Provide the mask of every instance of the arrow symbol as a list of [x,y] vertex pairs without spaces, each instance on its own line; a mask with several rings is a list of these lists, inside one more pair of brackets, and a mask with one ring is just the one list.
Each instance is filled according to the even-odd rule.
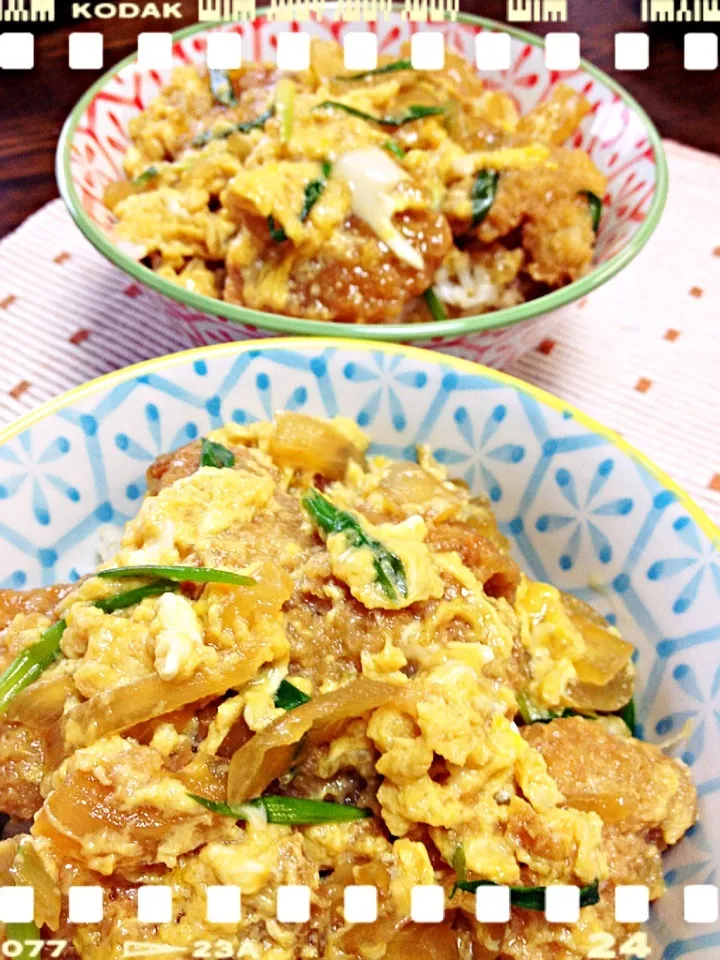
[[155,957],[164,956],[174,956],[186,954],[186,948],[167,945],[133,941],[125,941],[123,947],[123,957],[128,958]]

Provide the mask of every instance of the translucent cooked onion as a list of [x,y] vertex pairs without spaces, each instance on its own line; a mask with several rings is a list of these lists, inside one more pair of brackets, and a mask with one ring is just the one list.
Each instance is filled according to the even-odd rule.
[[36,730],[48,730],[61,718],[66,700],[75,689],[71,676],[65,674],[44,680],[39,680],[16,697],[10,705],[7,714],[8,719],[16,721]]
[[571,792],[565,791],[567,805],[578,810],[597,813],[606,825],[621,822],[634,814],[638,805],[637,800],[631,796],[625,796],[615,793],[601,793],[589,790],[584,791],[581,784],[578,792]]
[[630,662],[604,686],[574,681],[569,683],[564,695],[564,702],[580,712],[592,712],[611,713],[621,709],[632,699],[634,687],[634,668]]
[[331,480],[342,480],[345,476],[349,462],[353,460],[365,467],[366,463],[364,456],[347,437],[330,423],[300,413],[286,412],[276,416],[276,428],[269,442],[269,451],[275,463],[305,471],[313,475],[318,474]]
[[[33,836],[48,838],[58,859],[87,866],[92,857],[111,851],[117,857],[117,869],[121,872],[154,863],[159,848],[174,828],[190,821],[201,822],[206,815],[199,806],[197,816],[147,805],[130,808],[114,794],[113,789],[86,772],[77,770],[66,776],[59,787],[50,793],[32,828]],[[200,842],[203,830],[199,829],[189,834],[195,844]]]
[[379,487],[398,507],[432,505],[430,513],[434,519],[439,520],[451,513],[464,501],[460,492],[445,485],[428,471],[419,465],[408,462],[394,462],[384,471]]
[[406,960],[411,957],[422,958],[426,960],[458,960],[459,954],[457,938],[448,921],[444,923],[432,925],[411,923],[406,926],[390,941],[384,960]]
[[[409,918],[400,918],[394,915],[381,918],[369,924],[356,925],[343,935],[341,941],[340,951],[332,955],[340,960],[353,960],[360,957],[382,955],[385,960],[407,960],[407,954],[403,952],[384,952],[383,947],[387,944],[393,945],[400,931],[409,923]],[[415,955],[419,958],[431,957],[435,960],[435,955],[420,952]],[[349,883],[354,883],[351,876]]]
[[34,919],[39,928],[46,924],[52,931],[57,930],[60,924],[61,900],[60,891],[55,882],[45,868],[38,854],[30,843],[25,842],[21,844],[11,870],[17,886],[31,886],[34,890]]
[[227,794],[228,761],[209,755],[196,755],[190,762],[177,773],[177,777],[186,787],[188,793],[199,795],[209,800],[219,802],[224,800]]
[[260,796],[271,782],[286,772],[297,757],[301,741],[304,748],[332,739],[341,725],[349,719],[360,716],[387,703],[400,700],[405,692],[396,686],[362,678],[334,691],[319,696],[281,717],[267,728],[254,736],[233,755],[228,776],[228,798],[231,803],[238,803]]
[[117,733],[121,733],[136,725],[153,718],[177,710],[185,704],[196,702],[206,697],[224,694],[227,690],[245,685],[255,676],[262,665],[272,659],[273,655],[270,645],[251,639],[246,641],[241,656],[227,657],[215,667],[202,669],[186,681],[177,683],[164,681],[158,675],[153,674],[100,693],[68,712],[62,722],[62,740],[66,749],[76,749]]
[[14,863],[17,853],[17,838],[10,838],[0,842],[0,886],[9,886],[13,885],[13,877],[10,871]]
[[627,666],[631,659],[634,647],[609,629],[607,624],[602,617],[588,605],[574,597],[564,594],[563,603],[573,624],[581,633],[585,642],[585,652],[582,659],[573,661],[580,683],[604,687]]

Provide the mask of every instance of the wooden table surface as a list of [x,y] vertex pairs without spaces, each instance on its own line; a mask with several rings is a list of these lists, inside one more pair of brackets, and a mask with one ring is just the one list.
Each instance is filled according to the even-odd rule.
[[[101,73],[68,69],[68,35],[74,30],[101,31],[105,38],[105,70],[135,50],[137,34],[141,29],[178,29],[197,20],[196,0],[184,0],[181,7],[187,14],[184,21],[142,21],[112,20],[73,22],[59,13],[59,21],[48,27],[36,27],[35,68],[31,71],[0,72],[0,237],[17,227],[27,216],[58,195],[54,175],[54,152],[62,124],[78,98]],[[583,55],[618,79],[644,106],[663,135],[704,150],[720,153],[720,76],[719,72],[694,72],[683,69],[682,25],[642,25],[637,0],[569,0],[569,20],[561,28],[580,32]],[[619,72],[614,70],[614,33],[642,29],[650,31],[650,69],[642,72]],[[461,0],[461,10],[505,20],[506,0]],[[532,29],[540,34],[559,27],[555,24],[535,24]]]

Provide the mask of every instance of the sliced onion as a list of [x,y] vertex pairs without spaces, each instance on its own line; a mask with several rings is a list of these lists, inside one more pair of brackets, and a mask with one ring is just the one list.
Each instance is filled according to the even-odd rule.
[[392,701],[398,701],[406,693],[396,686],[362,678],[331,692],[315,697],[309,702],[282,716],[267,728],[254,736],[233,755],[228,776],[228,798],[231,803],[239,803],[260,796],[271,782],[286,772],[297,757],[300,741],[304,748],[332,739],[341,725],[349,719],[360,716]]
[[60,891],[55,882],[45,868],[38,854],[31,843],[26,842],[21,844],[11,871],[15,878],[15,885],[20,886],[31,886],[34,891],[34,919],[39,928],[46,924],[52,931],[57,930],[60,924],[61,900]]
[[582,635],[585,642],[585,653],[581,659],[573,662],[580,682],[597,686],[605,686],[630,662],[634,647],[609,629],[605,620],[591,607],[578,599],[564,593],[563,602],[573,624]]
[[153,674],[98,694],[67,713],[62,720],[62,737],[65,747],[71,749],[89,745],[99,739],[123,732],[136,725],[153,718],[177,710],[185,704],[195,702],[209,696],[218,696],[230,689],[243,686],[255,676],[262,665],[274,657],[269,645],[253,639],[246,642],[241,656],[227,657],[214,667],[201,669],[191,678],[183,682],[168,682]]
[[580,712],[591,712],[612,713],[622,708],[632,699],[634,688],[634,668],[630,662],[604,686],[576,681],[569,682],[563,698],[565,702]]
[[9,706],[7,714],[8,719],[16,721],[36,730],[48,730],[61,718],[66,700],[74,692],[74,685],[71,676],[64,674],[35,682],[32,686],[17,696]]
[[343,480],[350,460],[354,460],[364,468],[367,466],[364,456],[346,436],[332,424],[307,415],[293,412],[285,412],[277,416],[275,430],[269,441],[269,451],[274,461],[278,464],[302,470],[313,475],[318,474],[330,480]]
[[431,925],[411,923],[405,927],[390,941],[384,960],[406,960],[411,957],[422,958],[422,960],[458,960],[459,956],[457,937],[451,926],[451,921],[447,921],[442,924]]
[[0,886],[12,886],[14,881],[11,871],[16,858],[18,846],[18,839],[14,837],[0,841]]
[[[100,782],[93,776],[81,771],[75,771],[64,778],[61,785],[49,794],[32,828],[33,836],[47,837],[51,842],[57,859],[88,866],[91,857],[110,852],[117,857],[117,869],[121,871],[150,865],[155,862],[159,848],[173,828],[189,821],[199,823],[204,814],[200,807],[198,817],[146,805],[128,809],[114,793],[112,788]],[[194,845],[199,844],[203,830],[188,830],[187,841]]]
[[457,504],[464,501],[460,491],[444,484],[427,470],[417,464],[410,462],[397,461],[389,465],[384,472],[380,484],[381,489],[400,506],[408,504],[422,504],[437,498],[442,498]]
[[604,823],[610,824],[620,822],[632,816],[637,809],[638,803],[634,797],[613,793],[584,792],[572,793],[565,792],[567,805],[578,810],[597,813]]

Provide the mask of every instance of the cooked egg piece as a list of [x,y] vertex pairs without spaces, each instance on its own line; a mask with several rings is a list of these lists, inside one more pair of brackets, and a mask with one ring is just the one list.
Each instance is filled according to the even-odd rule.
[[386,151],[376,146],[347,152],[339,157],[333,168],[333,174],[346,182],[351,190],[352,213],[365,222],[396,256],[418,270],[425,268],[423,258],[399,232],[392,222],[392,216],[395,210],[389,191],[408,176],[390,157]]
[[528,169],[547,162],[551,152],[546,146],[539,144],[532,144],[524,147],[510,147],[489,151],[476,151],[456,159],[453,165],[453,173],[460,177],[471,175],[482,169],[496,170],[515,169]]
[[201,662],[204,645],[202,627],[190,601],[183,596],[171,591],[162,595],[158,601],[156,617],[151,625],[151,632],[155,640],[154,656],[155,668],[160,677],[167,681],[188,679],[194,674]]

